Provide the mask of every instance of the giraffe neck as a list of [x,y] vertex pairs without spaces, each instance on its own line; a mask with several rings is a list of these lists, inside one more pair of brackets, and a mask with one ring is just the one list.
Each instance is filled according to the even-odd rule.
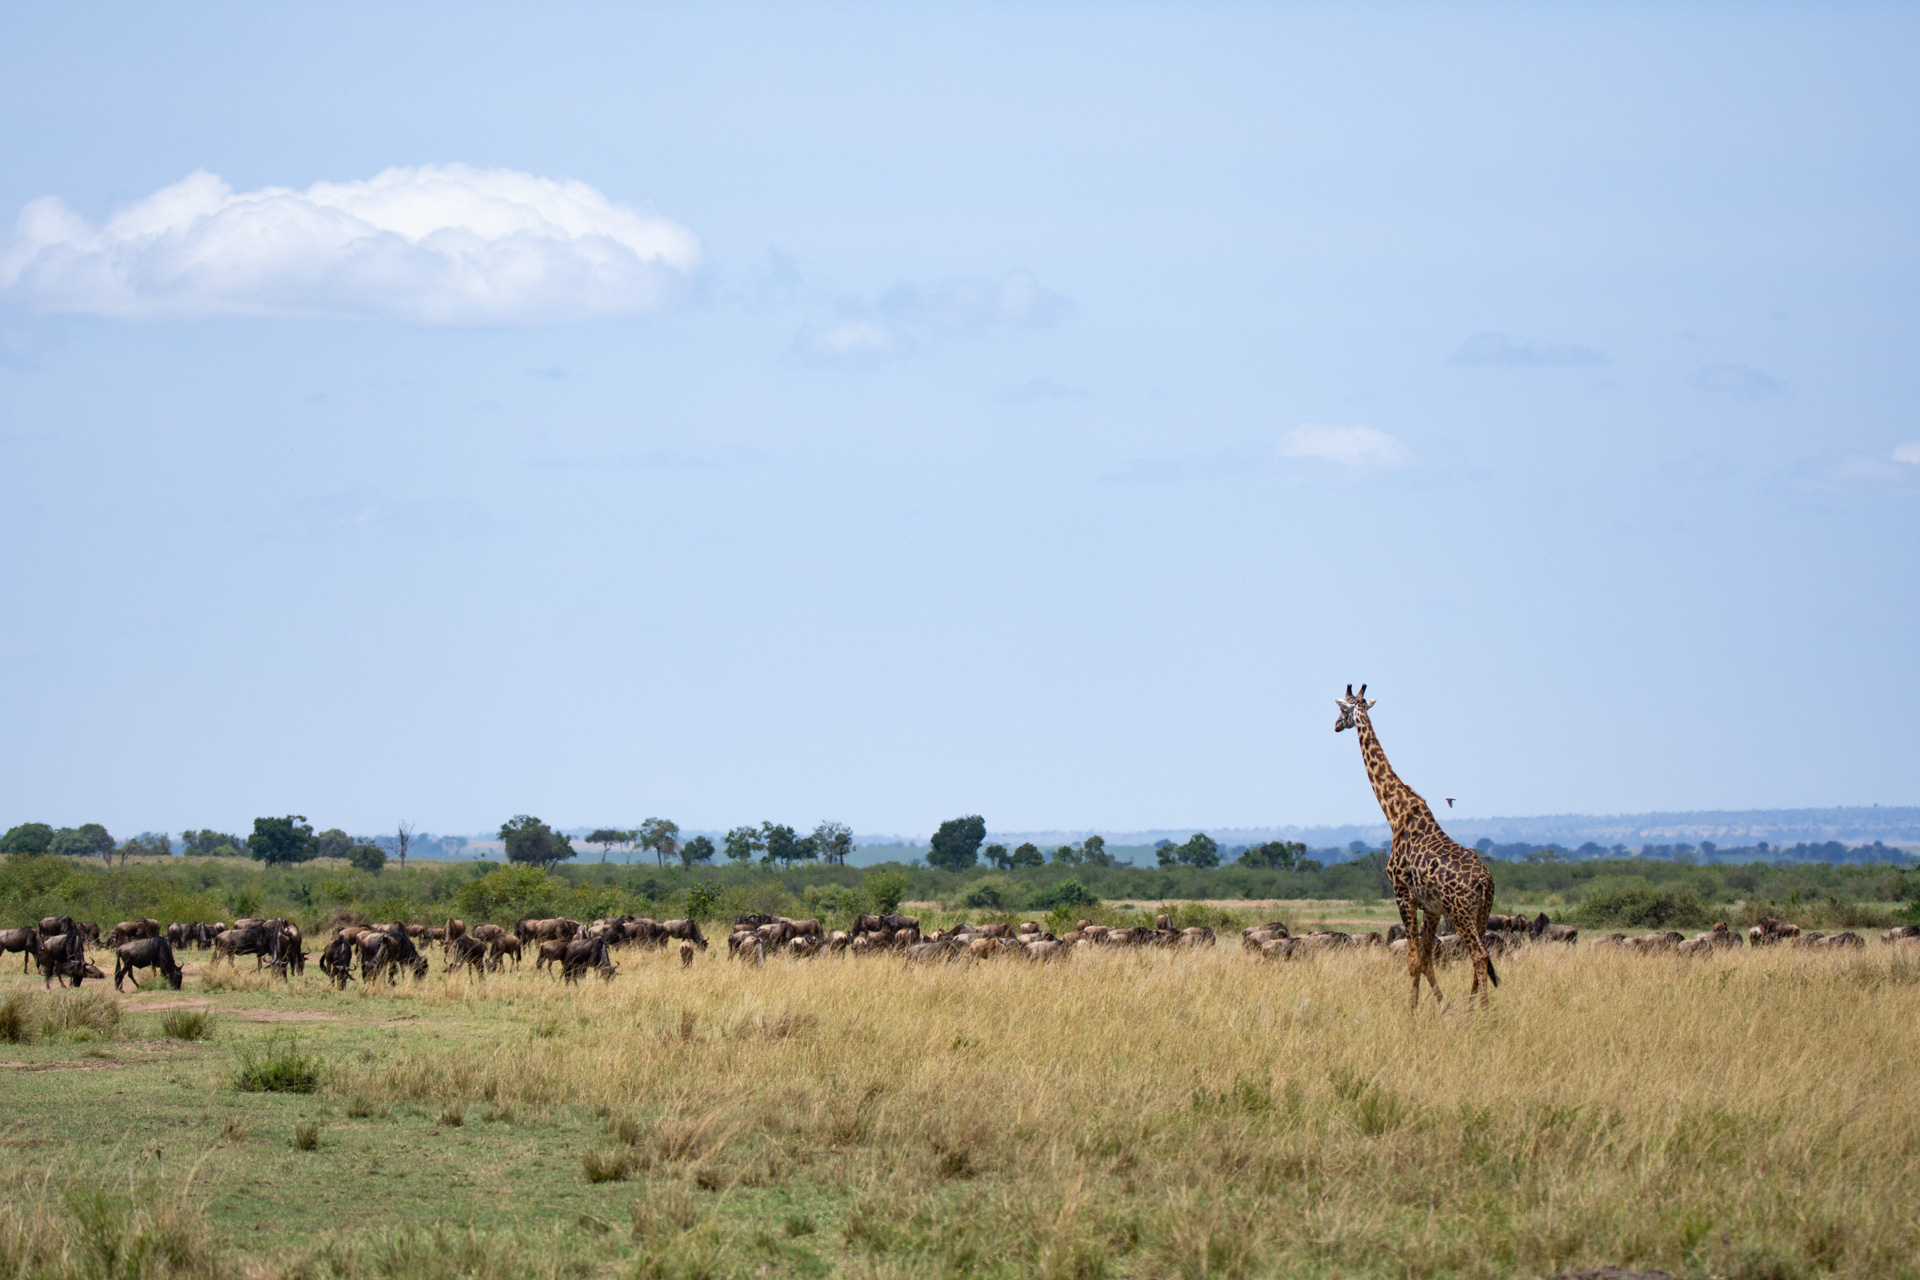
[[1367,717],[1362,713],[1355,718],[1364,764],[1379,803],[1397,843],[1410,836],[1438,829],[1438,823],[1424,799],[1396,775],[1388,761],[1383,748]]

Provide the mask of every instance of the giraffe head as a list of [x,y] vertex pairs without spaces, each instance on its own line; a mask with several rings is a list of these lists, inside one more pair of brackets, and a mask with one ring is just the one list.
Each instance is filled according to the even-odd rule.
[[1377,701],[1369,701],[1365,699],[1366,685],[1362,685],[1357,696],[1349,683],[1345,698],[1336,698],[1336,705],[1340,712],[1335,728],[1336,733],[1354,727],[1365,717],[1367,712]]

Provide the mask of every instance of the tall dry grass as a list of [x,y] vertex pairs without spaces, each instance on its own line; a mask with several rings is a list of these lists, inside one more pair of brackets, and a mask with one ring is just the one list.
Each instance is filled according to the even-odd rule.
[[[329,1087],[358,1097],[521,1106],[599,1105],[631,1174],[722,1196],[737,1186],[814,1185],[851,1205],[835,1230],[848,1258],[881,1275],[1004,1267],[1050,1275],[1546,1275],[1570,1263],[1636,1264],[1721,1276],[1920,1275],[1920,1229],[1912,1187],[1920,1141],[1920,962],[1876,945],[1860,955],[1734,952],[1699,962],[1542,947],[1500,961],[1504,984],[1486,1011],[1466,1007],[1464,970],[1447,971],[1448,1011],[1408,1015],[1405,970],[1378,952],[1331,954],[1303,964],[1265,965],[1235,950],[1090,954],[1050,966],[1011,961],[950,968],[837,958],[747,968],[711,956],[688,972],[661,957],[627,956],[616,981],[566,988],[540,974],[450,979],[361,997],[461,1005],[488,1029],[455,1049],[400,1048],[341,1074]],[[654,1245],[660,1275],[673,1271],[671,1248],[726,1252],[711,1215]]]

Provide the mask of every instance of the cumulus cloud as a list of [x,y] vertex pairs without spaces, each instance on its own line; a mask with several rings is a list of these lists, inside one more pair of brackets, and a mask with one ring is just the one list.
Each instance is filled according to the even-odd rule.
[[1071,312],[1071,301],[1043,287],[1032,274],[1015,270],[996,280],[979,277],[956,278],[927,284],[901,284],[889,290],[872,304],[856,298],[841,300],[842,319],[829,325],[803,325],[794,344],[802,355],[824,362],[864,363],[907,354],[946,339],[1001,328],[1036,328],[1051,325]]
[[1920,466],[1920,440],[1905,442],[1896,446],[1891,455],[1894,461]]
[[1763,399],[1780,394],[1786,390],[1786,384],[1779,379],[1743,364],[1731,363],[1718,363],[1702,367],[1695,373],[1694,385],[1703,390],[1751,401]]
[[1518,368],[1535,367],[1573,367],[1602,365],[1607,363],[1606,354],[1586,347],[1512,340],[1502,332],[1487,332],[1468,337],[1451,358],[1452,363],[1463,365]]
[[698,238],[678,223],[616,203],[586,183],[452,165],[388,169],[369,180],[236,192],[216,175],[200,171],[129,206],[95,228],[53,196],[34,201],[23,208],[15,235],[0,256],[0,287],[45,310],[125,319],[261,317],[397,320],[428,324],[527,324],[627,316],[662,310],[682,294],[701,257]]
[[1367,426],[1334,427],[1308,424],[1295,427],[1283,436],[1277,448],[1278,455],[1283,458],[1320,460],[1355,469],[1389,468],[1410,465],[1413,460],[1411,453],[1403,443],[1389,433]]

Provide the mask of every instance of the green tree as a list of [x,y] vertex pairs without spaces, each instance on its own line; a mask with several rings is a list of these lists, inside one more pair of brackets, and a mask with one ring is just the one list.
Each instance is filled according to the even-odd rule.
[[244,856],[246,842],[243,838],[209,829],[197,830],[189,829],[183,833],[183,854],[187,856],[216,856],[235,857]]
[[751,862],[755,852],[765,848],[759,829],[751,826],[739,826],[728,831],[724,839],[724,855],[731,861],[744,864]]
[[980,852],[980,856],[991,865],[999,869],[1009,869],[1012,865],[1012,856],[1004,844],[994,843],[985,846]]
[[720,892],[714,885],[704,882],[695,882],[687,887],[684,894],[686,917],[697,921],[712,918],[721,896]]
[[638,833],[638,847],[654,851],[659,865],[663,867],[668,859],[676,857],[679,849],[679,829],[677,823],[662,818],[650,817],[641,824]]
[[499,837],[504,843],[508,862],[543,868],[555,862],[573,857],[574,853],[570,842],[533,816],[520,814],[501,826]]
[[854,849],[853,835],[850,828],[844,824],[823,820],[815,829],[811,838],[821,858],[829,864],[844,865],[847,857]]
[[1073,866],[1079,865],[1082,860],[1081,851],[1070,845],[1062,845],[1055,850],[1051,860],[1060,865]]
[[118,844],[102,825],[97,823],[87,823],[75,828],[61,828],[54,833],[50,851],[56,854],[72,856],[99,856],[103,858],[110,858]]
[[0,853],[31,855],[43,854],[49,851],[55,834],[50,824],[31,822],[18,825],[7,831],[4,837],[0,837]]
[[319,833],[315,838],[316,856],[327,858],[345,858],[356,842],[342,830],[336,827]]
[[862,881],[861,888],[878,913],[889,914],[897,912],[909,886],[909,879],[899,871],[883,870],[871,873]]
[[1027,841],[1013,851],[1009,863],[1011,867],[1036,867],[1044,864],[1044,856],[1038,847]]
[[1082,843],[1082,859],[1087,866],[1112,867],[1115,863],[1115,857],[1106,851],[1104,838],[1098,835],[1090,835]]
[[119,866],[124,867],[129,857],[170,857],[172,848],[171,837],[166,833],[144,832],[122,843],[119,850]]
[[1205,833],[1196,833],[1177,849],[1177,859],[1181,864],[1203,869],[1217,867],[1221,861],[1218,843]]
[[1275,840],[1250,847],[1243,851],[1237,860],[1240,865],[1257,869],[1290,870],[1296,866],[1298,859],[1305,854],[1305,844]]
[[606,862],[611,849],[614,845],[630,843],[635,837],[635,833],[624,829],[601,828],[594,831],[585,839],[587,843],[601,845],[603,850],[602,863]]
[[265,817],[255,818],[252,835],[246,841],[248,852],[256,860],[275,865],[303,862],[315,857],[315,835],[304,815],[290,815],[278,818]]
[[679,855],[683,865],[689,868],[698,863],[710,863],[715,855],[716,849],[712,840],[704,835],[697,835],[680,847]]
[[812,837],[800,838],[791,826],[767,822],[762,825],[761,837],[766,853],[764,861],[788,866],[797,861],[809,861],[818,856],[818,849]]
[[963,871],[977,864],[979,850],[985,838],[984,818],[977,814],[949,820],[942,823],[932,838],[927,860],[930,865],[952,872]]
[[387,853],[379,846],[369,843],[357,843],[348,849],[345,856],[350,865],[361,871],[376,874],[382,870],[387,860]]

